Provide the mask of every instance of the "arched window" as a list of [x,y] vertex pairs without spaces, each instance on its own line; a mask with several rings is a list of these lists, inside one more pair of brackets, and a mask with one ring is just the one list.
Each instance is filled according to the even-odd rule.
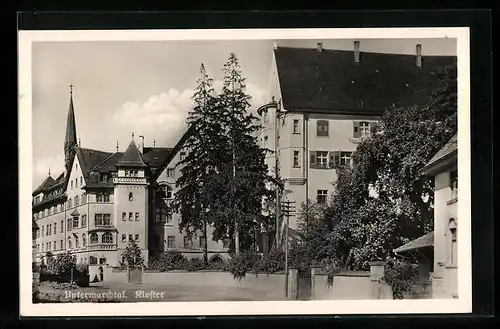
[[82,235],[82,247],[86,247],[86,236],[84,232]]
[[61,250],[64,249],[64,241],[62,240],[60,240],[60,248]]
[[96,233],[91,233],[90,236],[90,244],[94,244],[98,243],[98,237]]
[[81,203],[84,204],[86,203],[86,195],[84,192],[81,197]]
[[75,248],[79,248],[79,240],[78,236],[75,236]]
[[107,232],[102,235],[102,243],[113,243],[113,235],[109,232]]
[[131,191],[129,194],[129,201],[133,201],[133,194]]
[[68,208],[72,208],[72,200],[70,197],[68,200]]
[[448,227],[450,235],[449,243],[450,249],[450,265],[456,265],[457,263],[457,225],[455,219],[451,218],[453,219],[450,219]]
[[75,207],[78,206],[79,206],[79,197],[77,196],[75,196]]
[[72,249],[72,244],[71,237],[68,237],[68,249]]

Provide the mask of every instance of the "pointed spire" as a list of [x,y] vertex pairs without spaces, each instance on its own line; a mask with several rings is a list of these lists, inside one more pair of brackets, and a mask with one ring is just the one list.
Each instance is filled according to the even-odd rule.
[[132,132],[132,140],[134,140],[134,132]]
[[156,142],[154,138],[153,143],[153,147],[155,147]]
[[64,144],[65,160],[65,167],[68,171],[71,159],[75,152],[75,146],[77,146],[76,127],[74,110],[73,99],[73,85],[70,85],[70,101],[67,119],[66,135]]
[[51,172],[49,167],[48,174],[49,178],[51,176]]
[[119,144],[117,139],[116,146],[116,152],[120,151],[119,150]]
[[78,147],[81,147],[81,138],[79,138],[78,141]]

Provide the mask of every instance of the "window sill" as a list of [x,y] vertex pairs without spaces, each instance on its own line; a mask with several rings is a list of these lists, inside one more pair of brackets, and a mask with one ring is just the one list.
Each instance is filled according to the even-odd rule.
[[453,198],[455,199],[452,199],[448,201],[447,200],[447,205],[450,205],[458,202],[458,198]]
[[300,169],[302,167],[298,166],[293,166],[293,168]]
[[294,135],[299,135],[302,133],[298,132],[293,132]]
[[445,268],[448,269],[456,269],[459,267],[456,265],[446,265]]

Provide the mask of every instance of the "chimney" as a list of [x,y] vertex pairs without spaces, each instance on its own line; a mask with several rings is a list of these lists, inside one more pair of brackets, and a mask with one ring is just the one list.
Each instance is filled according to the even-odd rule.
[[317,50],[318,52],[322,52],[323,50],[323,46],[322,42],[318,42],[317,45]]
[[354,59],[355,63],[360,63],[360,42],[358,41],[354,41]]
[[143,154],[144,150],[144,136],[141,135],[140,137],[139,135],[140,141],[138,149],[141,154]]
[[416,47],[416,66],[418,67],[422,67],[422,53],[421,55],[422,48],[421,44],[417,44]]

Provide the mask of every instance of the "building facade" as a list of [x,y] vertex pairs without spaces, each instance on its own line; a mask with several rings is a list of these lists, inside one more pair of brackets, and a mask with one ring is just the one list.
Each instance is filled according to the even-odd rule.
[[[271,173],[285,181],[285,192],[279,199],[295,202],[297,211],[310,200],[325,203],[333,191],[337,176],[335,168],[340,165],[352,164],[357,146],[362,139],[370,137],[384,111],[397,106],[415,106],[428,104],[439,82],[434,73],[448,65],[456,65],[456,56],[421,56],[421,45],[416,45],[416,55],[406,55],[360,52],[360,43],[355,41],[353,51],[327,50],[319,43],[317,48],[300,48],[274,47],[269,89],[271,101],[258,109],[262,126],[259,136],[263,148],[269,149],[266,161]],[[298,228],[296,215],[290,218],[290,230]],[[284,220],[278,225],[278,241],[282,241]]]
[[432,283],[433,298],[458,298],[458,251],[457,236],[458,214],[458,179],[457,170],[458,166],[457,159],[457,135],[454,135],[448,142],[429,162],[424,169],[424,173],[429,176],[434,178],[434,258],[433,269],[430,276]]
[[[179,230],[179,215],[170,213],[168,205],[175,192],[175,179],[180,174],[177,163],[183,155],[182,145],[189,131],[182,137],[174,148],[154,147],[144,147],[144,136],[139,136],[140,142],[136,143],[133,133],[130,143],[124,152],[120,152],[117,145],[116,153],[84,148],[77,142],[75,111],[71,94],[67,121],[66,136],[64,144],[65,156],[65,171],[54,178],[50,174],[39,187],[33,191],[32,209],[34,224],[38,229],[34,230],[34,252],[36,260],[41,263],[48,253],[55,255],[69,251],[76,256],[77,262],[94,265],[117,266],[123,263],[122,255],[129,241],[134,240],[139,247],[146,262],[150,255],[173,249],[182,251],[190,258],[202,258],[205,235],[201,233],[195,234],[196,241],[188,241]],[[211,230],[207,229],[209,255],[210,260],[219,261],[227,257],[226,243],[211,241]]]

